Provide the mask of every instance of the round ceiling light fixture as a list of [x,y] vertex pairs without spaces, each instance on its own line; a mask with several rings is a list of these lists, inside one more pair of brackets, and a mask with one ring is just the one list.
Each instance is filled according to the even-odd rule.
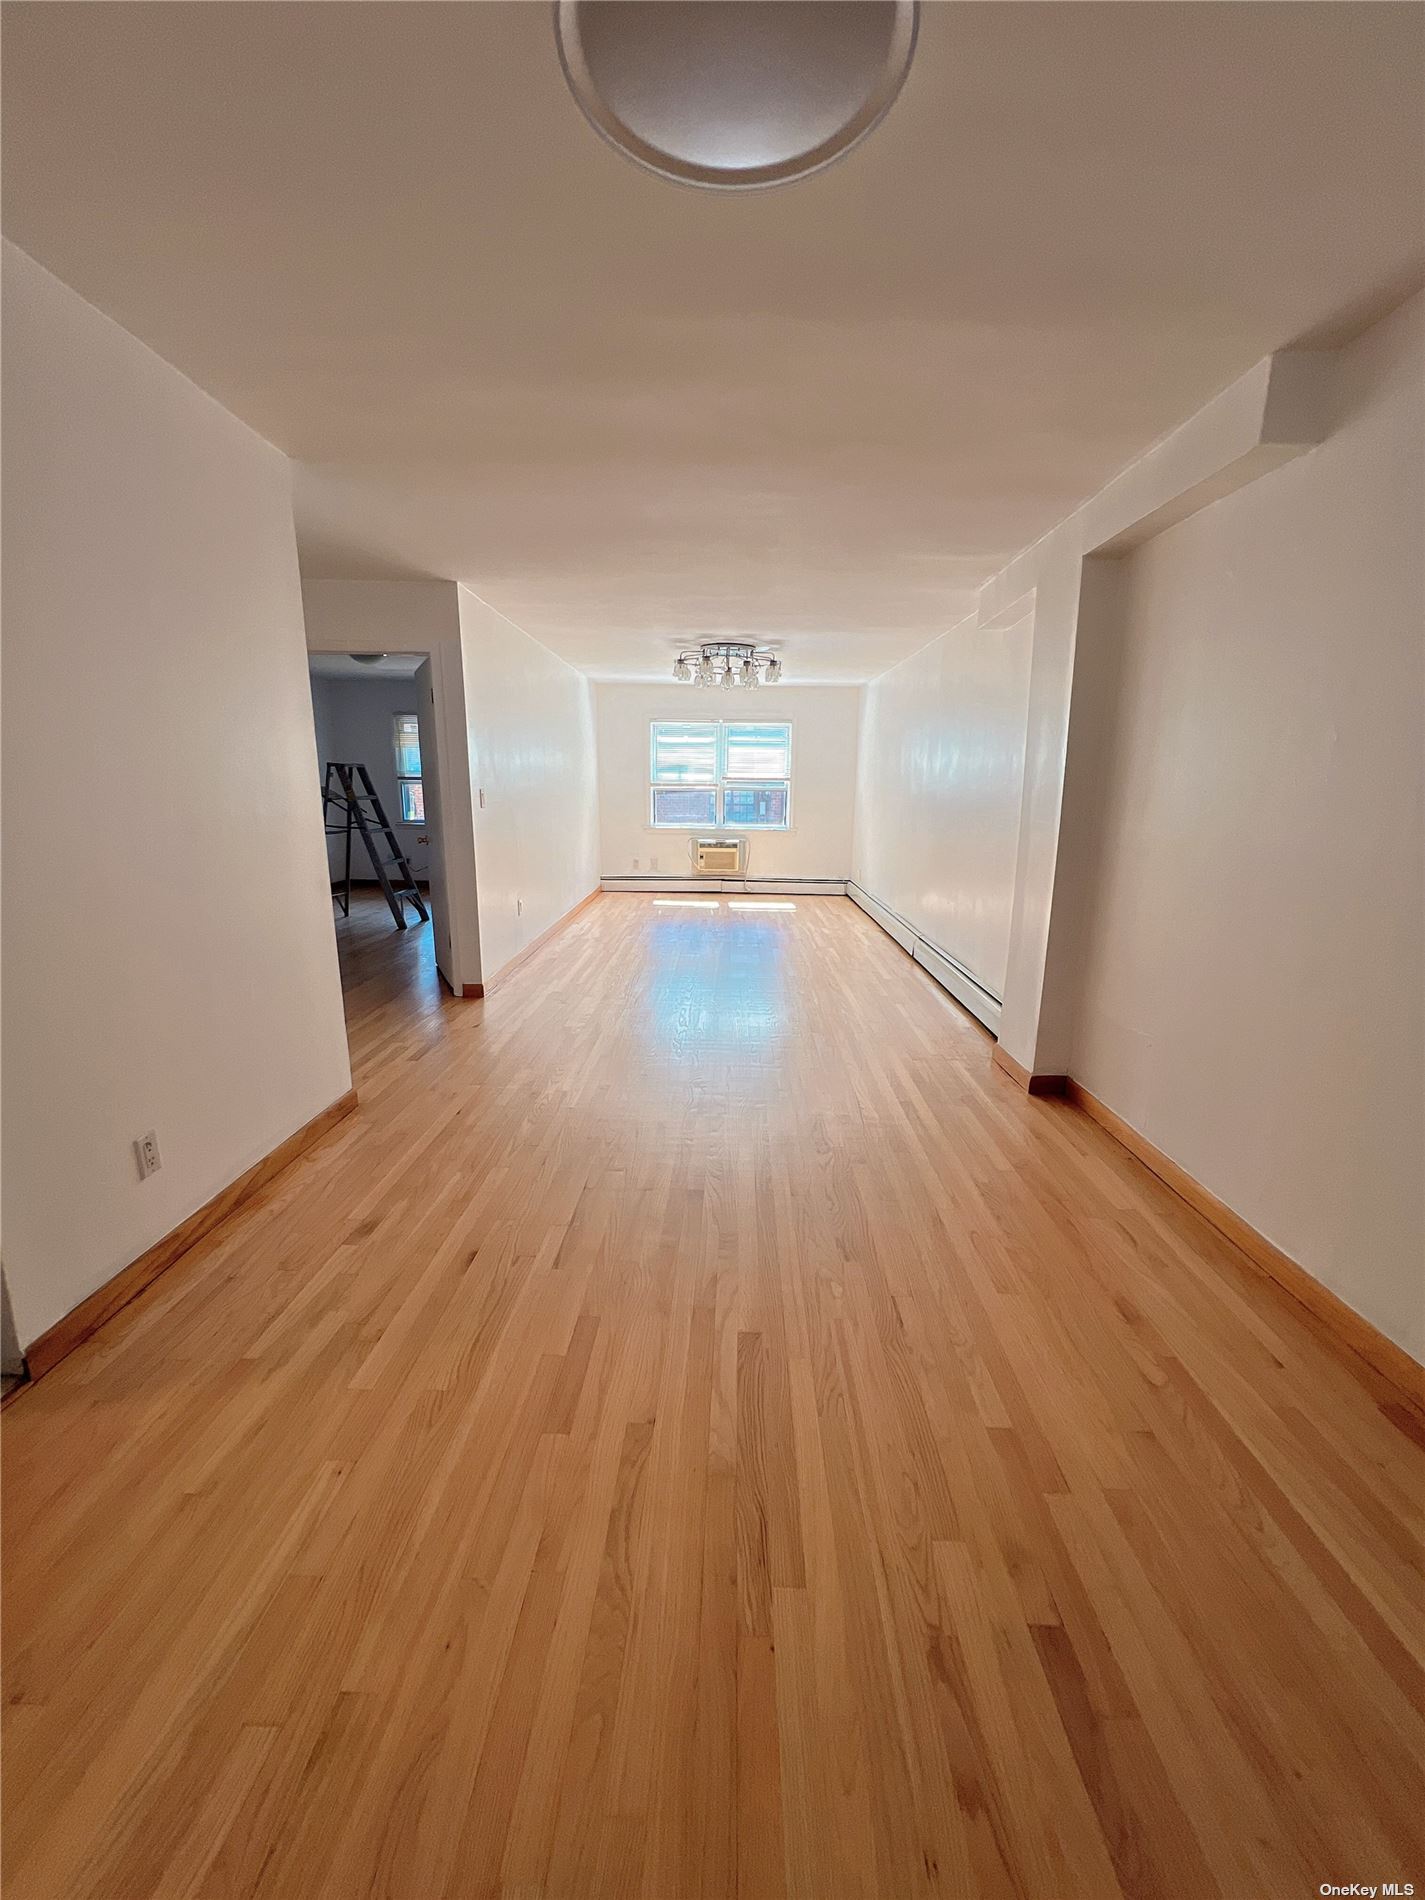
[[671,180],[716,189],[758,189],[805,177],[840,158],[871,131],[893,104],[909,68],[916,41],[919,0],[650,0],[555,0],[556,37],[566,77],[577,101],[596,130],[636,163]]

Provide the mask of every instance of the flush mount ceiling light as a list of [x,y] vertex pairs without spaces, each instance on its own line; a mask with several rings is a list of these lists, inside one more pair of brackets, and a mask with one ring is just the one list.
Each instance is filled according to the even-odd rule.
[[725,190],[765,187],[797,179],[828,165],[866,136],[894,102],[912,61],[919,0],[554,0],[556,35],[566,78],[593,127],[636,163],[674,181]]
[[673,678],[679,682],[707,686],[755,688],[763,683],[775,684],[781,679],[782,663],[778,656],[749,642],[709,642],[680,653],[673,666]]

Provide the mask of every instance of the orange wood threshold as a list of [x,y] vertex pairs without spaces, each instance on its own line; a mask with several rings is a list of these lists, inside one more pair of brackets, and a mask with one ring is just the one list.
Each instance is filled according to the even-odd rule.
[[1066,1076],[1046,1073],[1032,1073],[1008,1054],[1000,1043],[996,1042],[993,1052],[993,1062],[1032,1096],[1060,1096],[1065,1093],[1067,1082]]
[[[218,1226],[356,1108],[356,1089],[349,1090],[152,1246],[28,1346],[25,1354],[30,1384],[44,1375]],[[23,1385],[9,1395],[13,1400]]]
[[1062,1091],[1068,1104],[1087,1114],[1236,1246],[1254,1267],[1289,1293],[1339,1343],[1346,1346],[1395,1387],[1420,1420],[1425,1420],[1425,1368],[1195,1179],[1081,1084],[1067,1077]]
[[601,887],[597,887],[521,949],[493,976],[486,980],[482,993],[487,993],[498,985],[502,985],[516,969],[531,957],[569,924],[581,912],[603,894]]

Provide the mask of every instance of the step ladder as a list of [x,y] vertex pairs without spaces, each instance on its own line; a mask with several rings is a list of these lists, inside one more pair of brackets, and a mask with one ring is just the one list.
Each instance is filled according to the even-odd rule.
[[[353,835],[360,835],[398,929],[407,929],[404,905],[411,904],[423,922],[430,917],[407,860],[385,814],[365,764],[328,762],[322,791],[326,834],[345,839],[344,875],[341,884],[332,885],[332,896],[341,906],[343,915],[350,915]],[[391,855],[382,856],[382,842]]]

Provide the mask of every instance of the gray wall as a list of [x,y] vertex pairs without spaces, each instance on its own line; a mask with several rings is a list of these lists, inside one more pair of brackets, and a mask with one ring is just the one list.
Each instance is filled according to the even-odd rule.
[[[323,778],[328,760],[365,763],[400,844],[418,878],[427,876],[430,851],[417,840],[427,833],[426,828],[402,825],[392,737],[394,716],[416,711],[416,692],[414,680],[377,676],[367,679],[336,679],[313,676],[311,682],[318,759]],[[357,839],[353,851],[353,880],[370,881],[372,873],[364,850]],[[344,856],[341,838],[328,838],[329,860],[333,877],[340,876]]]

